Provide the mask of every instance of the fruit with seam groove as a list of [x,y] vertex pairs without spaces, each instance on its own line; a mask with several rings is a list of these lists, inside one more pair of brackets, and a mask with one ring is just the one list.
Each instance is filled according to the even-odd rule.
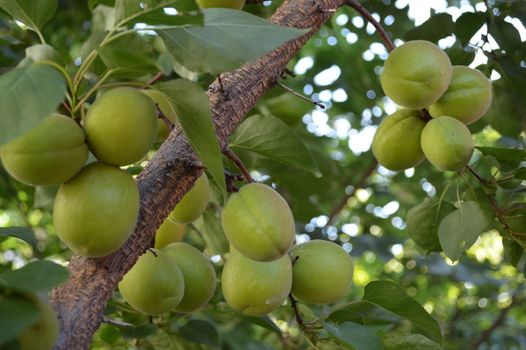
[[287,297],[290,291],[292,282],[292,268],[290,258],[286,255],[276,260],[268,262],[256,261],[248,258],[236,250],[235,248],[231,247],[230,254],[224,266],[222,276],[221,283],[223,294],[228,304],[235,310],[241,312],[246,315],[257,316],[268,314],[280,306]]
[[244,7],[245,3],[245,0],[196,0],[197,5],[201,8],[227,8],[240,10]]
[[309,303],[322,304],[334,303],[343,298],[350,290],[352,282],[354,267],[353,262],[350,256],[342,247],[335,243],[323,240],[313,240],[301,244],[293,248],[290,254],[293,262],[292,271],[293,275],[292,284],[292,294],[299,299]]
[[141,255],[135,264],[124,276],[118,287],[121,294],[126,301],[134,308],[148,315],[159,315],[171,311],[179,304],[183,297],[184,289],[184,280],[183,275],[176,262],[170,255],[161,250],[152,249],[147,251]]
[[204,172],[196,181],[191,189],[183,197],[169,215],[171,219],[179,223],[188,223],[197,219],[205,211],[209,201],[210,191],[208,178]]
[[277,259],[287,253],[295,238],[295,227],[293,215],[287,203],[279,193],[267,185],[259,183],[250,183],[240,188],[238,192],[231,194],[222,212],[222,226],[229,241],[239,252],[252,259],[260,261],[269,261]]
[[56,232],[60,239],[64,242],[77,254],[89,257],[99,257],[108,255],[118,249],[132,233],[135,227],[139,210],[139,192],[136,184],[132,176],[119,168],[99,162],[88,164],[76,177],[61,185],[56,196],[53,211],[53,216]]
[[[173,124],[177,121],[177,115],[172,105],[165,94],[159,90],[151,89],[146,90],[142,90],[142,92],[149,96],[168,120]],[[161,142],[165,140],[170,133],[170,129],[164,120],[158,118],[158,129],[156,142]]]
[[380,77],[382,87],[386,95],[399,105],[408,108],[417,109],[426,108],[438,100],[447,89],[450,83],[452,75],[452,66],[448,57],[445,52],[431,42],[422,40],[417,40],[413,41],[409,41],[394,49],[389,55],[384,65],[384,69]]
[[35,127],[1,147],[0,156],[7,172],[16,179],[26,184],[41,186],[49,186],[61,184],[76,175],[82,168],[88,157],[88,147],[85,141],[85,133],[73,119],[63,115],[54,113],[47,117]]
[[214,268],[211,263],[209,258],[197,249],[187,243],[181,242],[176,243],[172,243],[163,248],[162,251],[168,254],[175,260],[183,275],[185,288],[184,294],[182,299],[175,309],[176,312],[184,312],[186,313],[195,311],[205,306],[213,296],[216,289],[216,274]]
[[422,150],[420,141],[422,131],[426,124],[421,118],[420,110],[402,109],[395,112],[384,119],[379,126],[373,138],[372,149],[374,155],[380,164],[386,168],[395,171],[404,170],[416,166],[425,158]]
[[471,134],[468,128],[460,120],[447,116],[443,116],[435,118],[428,122],[422,132],[421,143],[423,151],[427,159],[438,169],[442,171],[457,171],[467,165],[473,152],[473,142]]
[[144,157],[155,141],[157,136],[158,122],[156,106],[151,98],[136,89],[128,87],[118,87],[103,93],[90,107],[87,113],[84,125],[90,149],[97,158],[106,163],[119,166],[128,165],[138,161]]
[[184,237],[186,230],[186,224],[181,224],[174,221],[170,218],[168,216],[165,220],[156,231],[154,248],[160,249],[171,243],[178,242],[182,241]]
[[429,107],[429,111],[432,117],[445,116],[449,116],[457,119],[461,121],[465,124],[470,124],[476,121],[484,115],[488,110],[492,101],[492,88],[490,80],[484,74],[477,70],[464,66],[453,66],[453,73],[451,82],[447,90],[440,99]]
[[36,322],[16,336],[21,350],[51,350],[57,341],[59,333],[59,323],[55,312],[51,306],[35,297],[34,299],[40,312]]

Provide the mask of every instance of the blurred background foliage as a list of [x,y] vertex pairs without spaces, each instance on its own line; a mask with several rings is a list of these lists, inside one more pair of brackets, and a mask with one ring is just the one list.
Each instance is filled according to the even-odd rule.
[[[377,166],[370,149],[375,129],[382,119],[397,108],[383,93],[377,76],[388,54],[375,30],[350,8],[341,8],[288,65],[291,72],[281,83],[325,105],[325,110],[298,98],[279,87],[270,90],[250,114],[280,117],[307,146],[322,175],[318,177],[305,170],[293,168],[253,152],[238,151],[256,180],[273,184],[286,198],[294,212],[299,243],[317,237],[338,242],[353,256],[355,263],[354,287],[348,301],[361,298],[366,283],[379,279],[395,280],[439,322],[445,337],[444,349],[475,349],[482,336],[480,349],[526,349],[524,290],[525,259],[522,247],[507,234],[497,222],[490,206],[483,206],[493,224],[457,262],[452,262],[442,253],[427,253],[408,237],[405,218],[408,210],[429,198],[442,197],[451,202],[474,195],[483,187],[469,174],[440,173],[426,161],[415,168],[396,173]],[[453,63],[476,67],[492,79],[495,93],[492,109],[482,120],[470,126],[477,146],[524,149],[526,85],[526,2],[522,0],[433,0],[371,0],[362,2],[384,26],[397,44],[410,39],[425,39],[435,42],[448,53]],[[229,309],[222,299],[219,289],[211,304],[199,313],[188,315],[172,315],[149,322],[148,318],[131,310],[116,293],[106,309],[106,321],[94,337],[92,349],[245,349],[308,348],[289,307],[284,306],[264,319],[243,317]],[[32,188],[16,182],[0,167],[0,227],[29,227],[37,237],[30,245],[14,237],[0,236],[0,270],[5,271],[20,267],[34,258],[66,263],[71,254],[54,233],[51,210],[56,188]],[[86,41],[105,24],[112,1],[83,1],[61,0],[55,17],[43,28],[43,34],[74,71]],[[525,233],[526,217],[524,157],[476,152],[471,164],[479,173],[496,181],[491,191],[518,232]],[[0,71],[7,72],[25,58],[25,48],[38,42],[37,36],[11,20],[7,14],[0,12]],[[409,323],[380,308],[359,311],[361,322],[386,334],[386,349],[434,349],[419,337],[410,348],[397,340],[414,331]],[[204,218],[195,223],[186,240],[214,255],[219,274],[225,247],[218,223],[218,205],[212,203]],[[205,88],[215,77],[190,73],[168,57],[161,41],[148,33],[143,33],[133,40],[169,74],[196,80]],[[282,1],[266,1],[262,4],[248,4],[245,10],[263,17],[269,17]],[[299,305],[307,320],[329,312],[327,308]],[[337,349],[341,346],[329,341],[320,344],[320,349]],[[234,164],[226,163],[235,172]]]

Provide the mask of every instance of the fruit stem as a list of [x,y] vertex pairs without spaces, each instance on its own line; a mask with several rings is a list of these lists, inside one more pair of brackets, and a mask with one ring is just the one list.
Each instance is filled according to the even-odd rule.
[[429,112],[426,108],[424,108],[420,110],[421,115],[421,119],[425,122],[431,121],[432,117]]
[[277,85],[285,90],[289,92],[295,96],[300,98],[306,101],[314,104],[319,107],[323,109],[327,108],[326,107],[325,105],[319,102],[312,100],[309,98],[297,92],[283,84],[279,82],[278,81]]
[[388,33],[378,21],[373,17],[371,13],[356,0],[347,0],[346,4],[361,14],[367,21],[373,25],[378,32],[380,36],[384,42],[389,53],[394,50],[395,46]]
[[175,127],[175,124],[170,121],[162,111],[160,108],[158,103],[156,103],[157,114],[158,118],[162,120],[166,125],[171,132]]
[[241,160],[237,155],[236,153],[232,151],[229,147],[226,146],[223,150],[222,153],[233,162],[234,162],[236,166],[237,166],[243,175],[246,181],[246,182],[250,183],[254,182],[249,172],[242,161]]
[[289,299],[291,304],[291,308],[293,309],[295,315],[295,319],[301,331],[304,333],[308,340],[310,342],[315,346],[317,342],[316,336],[311,332],[309,328],[305,323],[302,318],[297,306],[297,302],[296,300],[290,292],[289,294]]

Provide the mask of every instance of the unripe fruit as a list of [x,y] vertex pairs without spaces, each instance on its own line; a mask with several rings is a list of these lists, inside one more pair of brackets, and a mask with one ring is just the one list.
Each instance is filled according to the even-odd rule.
[[373,154],[381,165],[391,170],[398,171],[413,167],[420,163],[425,158],[420,143],[421,134],[426,124],[420,117],[420,110],[401,109],[384,119],[377,129],[373,139],[372,148]]
[[322,304],[333,303],[341,299],[349,292],[352,282],[354,266],[351,258],[348,253],[344,251],[342,247],[335,243],[322,240],[314,240],[296,246],[290,253],[292,261],[294,261],[292,268],[293,275],[292,294],[296,297],[308,303]]
[[174,259],[165,252],[157,250],[148,251],[140,257],[130,271],[128,271],[119,284],[119,290],[124,299],[134,308],[148,315],[158,315],[173,310],[179,303],[182,299],[184,291],[184,280],[183,275]]
[[197,249],[186,243],[180,242],[167,245],[163,250],[175,260],[183,275],[185,288],[183,297],[179,304],[176,306],[175,311],[180,312],[192,312],[201,308],[207,304],[214,294],[217,284],[215,271],[209,259]]
[[276,260],[268,262],[261,262],[250,259],[234,249],[231,250],[230,256],[224,266],[222,277],[222,288],[223,294],[227,302],[233,309],[241,312],[246,315],[259,316],[264,315],[271,312],[280,306],[287,297],[290,291],[292,282],[292,271],[291,262],[288,256],[283,256]]
[[258,183],[251,183],[242,187],[237,193],[233,193],[229,198],[222,212],[222,226],[230,242],[239,252],[252,259],[260,261],[270,261],[278,258],[287,253],[295,238],[294,218],[288,205],[280,194],[267,185]]
[[2,146],[0,155],[6,171],[17,180],[30,185],[45,186],[58,185],[70,179],[80,171],[88,157],[88,148],[85,142],[85,134],[73,119],[59,114],[51,114],[35,127],[17,138]]
[[418,109],[427,107],[438,100],[448,88],[452,75],[452,65],[447,55],[438,47],[429,41],[417,40],[413,41],[409,41],[394,49],[389,55],[385,63],[383,72],[380,77],[382,87],[386,95],[399,105],[407,108]]
[[237,9],[239,10],[243,8],[245,4],[245,0],[196,0],[197,5],[201,8],[226,8]]
[[76,177],[60,186],[55,199],[53,217],[57,235],[77,254],[90,257],[99,257],[107,255],[118,249],[133,232],[139,211],[139,193],[135,182],[131,175],[121,169],[99,162],[88,164]]
[[471,134],[469,130],[463,123],[456,119],[446,116],[442,116],[428,122],[426,126],[422,132],[421,143],[423,151],[427,159],[438,169],[444,171],[456,171],[464,167],[470,159],[473,151],[473,143]]
[[50,305],[39,300],[36,301],[40,313],[36,322],[17,336],[18,341],[20,346],[20,350],[51,350],[56,343],[59,333],[59,325],[58,320],[54,311]]
[[131,164],[141,159],[152,146],[157,136],[158,121],[156,107],[151,98],[137,90],[129,87],[118,87],[106,92],[99,97],[88,110],[84,126],[86,131],[89,146],[91,150],[98,159],[110,164],[121,166]]
[[155,248],[160,249],[166,246],[171,243],[178,242],[182,241],[186,230],[186,224],[180,224],[167,217],[165,220],[157,230],[155,237]]
[[197,219],[205,210],[209,201],[209,181],[204,172],[196,181],[192,189],[184,195],[180,201],[169,215],[170,218],[179,223],[188,223]]
[[[154,103],[158,105],[159,108],[164,115],[171,123],[175,123],[177,119],[176,113],[172,105],[165,94],[158,90],[152,89],[147,90],[143,90],[141,91],[151,98]],[[165,140],[170,133],[170,129],[162,119],[158,119],[158,123],[157,142],[161,142]]]
[[474,122],[483,116],[488,110],[492,101],[492,88],[490,80],[484,74],[477,70],[464,66],[454,66],[452,78],[450,85],[444,95],[436,102],[429,107],[429,112],[433,117],[448,116],[455,118],[461,121],[465,124],[469,124]]

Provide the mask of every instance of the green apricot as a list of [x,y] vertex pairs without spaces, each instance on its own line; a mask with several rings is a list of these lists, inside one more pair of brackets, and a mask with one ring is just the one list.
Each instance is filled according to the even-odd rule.
[[85,142],[85,133],[73,119],[59,114],[52,114],[46,118],[34,128],[6,144],[0,149],[0,156],[7,172],[16,179],[26,184],[41,186],[50,186],[60,184],[72,178],[81,170],[88,157],[88,148]]
[[286,255],[276,260],[268,262],[261,262],[250,259],[231,247],[231,251],[227,261],[224,266],[221,282],[222,291],[226,301],[234,310],[241,312],[246,315],[257,316],[268,314],[280,306],[287,297],[290,292],[292,281],[292,268],[290,259]]
[[188,223],[197,219],[205,211],[209,201],[210,191],[208,178],[204,172],[196,181],[190,191],[186,193],[180,201],[169,215],[171,219],[179,223]]
[[[175,123],[177,119],[176,113],[172,105],[165,94],[158,90],[150,89],[141,91],[150,97],[155,104],[157,104],[162,113],[163,113],[170,122]],[[157,142],[161,142],[165,140],[168,136],[170,132],[169,128],[163,120],[158,119],[158,123]]]
[[207,304],[214,294],[217,284],[215,271],[209,259],[197,249],[186,243],[181,242],[169,244],[162,249],[175,260],[183,275],[185,288],[183,297],[179,304],[176,306],[175,311],[188,313],[198,310]]
[[77,254],[89,257],[98,257],[105,256],[117,250],[133,232],[138,215],[139,207],[139,192],[133,177],[122,169],[99,162],[88,164],[76,177],[60,186],[55,199],[53,217],[57,235]]
[[235,9],[239,10],[243,8],[245,4],[245,0],[196,0],[197,5],[201,8],[226,8]]
[[490,80],[484,74],[477,70],[464,66],[453,66],[453,73],[451,82],[447,90],[440,99],[429,107],[429,112],[433,117],[448,116],[455,118],[461,121],[465,124],[471,124],[483,116],[488,110],[491,105],[492,99],[492,88]]
[[166,246],[171,243],[178,242],[182,241],[186,231],[186,224],[180,224],[167,217],[157,230],[155,237],[155,248],[160,249]]
[[131,164],[138,161],[144,157],[155,141],[157,136],[158,121],[156,107],[151,98],[136,89],[128,87],[118,87],[103,93],[93,104],[88,111],[84,125],[86,131],[88,143],[91,150],[97,158],[109,164],[121,166]]
[[290,253],[292,261],[294,261],[292,268],[293,277],[292,288],[292,294],[296,297],[308,303],[322,304],[333,303],[343,298],[349,291],[352,283],[354,266],[350,255],[344,251],[342,247],[335,243],[323,240],[313,240],[296,246]]
[[222,212],[222,226],[231,244],[240,252],[249,258],[260,261],[269,261],[277,259],[287,253],[295,238],[295,227],[293,215],[287,203],[280,194],[267,185],[259,183],[251,183],[242,187],[237,193],[233,193],[229,198]]
[[464,167],[470,160],[474,148],[472,137],[468,128],[461,122],[457,119],[446,116],[442,116],[429,121],[422,132],[421,143],[423,151],[427,159],[438,169],[442,171],[457,171]]
[[57,341],[59,333],[59,325],[58,320],[54,311],[50,305],[34,298],[39,310],[39,316],[36,322],[17,336],[17,339],[21,350],[51,350]]
[[414,41],[409,41],[396,48],[389,54],[380,77],[382,87],[386,95],[399,105],[405,107],[415,109],[419,109],[427,107],[437,101],[447,89],[451,80],[452,74],[452,66],[448,57],[445,52],[431,42],[422,40],[416,40]]
[[124,276],[118,287],[120,292],[123,297],[132,307],[141,312],[150,315],[157,315],[171,311],[179,304],[183,297],[185,282],[182,273],[174,259],[164,251],[154,249],[152,253],[151,249],[142,254],[135,264]]
[[424,156],[420,142],[421,134],[426,124],[420,117],[420,110],[401,109],[385,118],[379,126],[373,138],[372,149],[374,155],[380,164],[386,168],[395,171],[404,170],[415,166],[423,160]]

